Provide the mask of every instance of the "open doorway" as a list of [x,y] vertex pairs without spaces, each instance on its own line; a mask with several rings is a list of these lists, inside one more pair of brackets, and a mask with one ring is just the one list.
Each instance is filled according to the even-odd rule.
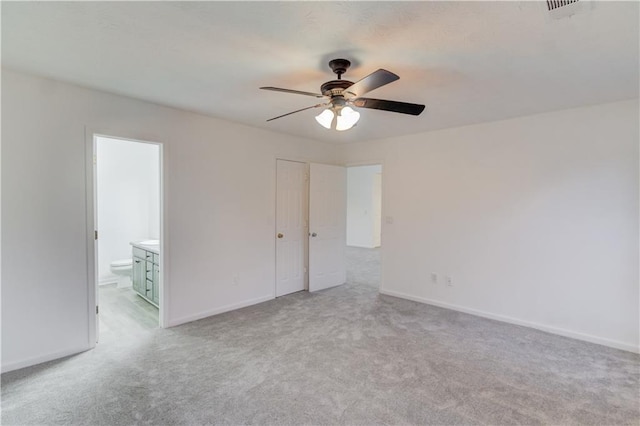
[[160,282],[161,261],[160,240],[162,225],[161,202],[161,146],[157,144],[95,135],[94,143],[94,194],[96,241],[96,314],[96,341],[107,342],[118,340],[135,339],[150,330],[159,327],[162,292]]
[[380,287],[381,277],[380,259],[382,208],[382,165],[355,166],[347,168],[347,248],[346,253],[348,282],[372,286],[378,288]]

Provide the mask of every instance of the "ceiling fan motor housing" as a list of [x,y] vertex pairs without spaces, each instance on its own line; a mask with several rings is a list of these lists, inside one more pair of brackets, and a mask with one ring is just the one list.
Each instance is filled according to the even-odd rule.
[[332,97],[337,95],[341,95],[344,89],[349,87],[355,83],[345,80],[333,80],[322,84],[321,89],[321,94]]

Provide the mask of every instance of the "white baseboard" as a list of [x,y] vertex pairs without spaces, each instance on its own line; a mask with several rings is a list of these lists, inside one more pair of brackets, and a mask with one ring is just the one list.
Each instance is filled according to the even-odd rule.
[[103,286],[101,285],[117,284],[118,280],[118,278],[116,275],[113,275],[109,276],[101,277],[98,281],[98,285]]
[[272,294],[267,296],[251,299],[237,303],[224,306],[210,310],[191,315],[169,320],[169,327],[172,327],[187,323],[219,314],[231,311],[245,307],[265,302],[265,301],[272,300],[276,297]]
[[457,311],[499,321],[541,330],[549,333],[602,345],[634,353],[640,353],[640,347],[635,345],[610,339],[564,329],[519,319],[511,317],[492,313],[434,300],[389,290],[384,290],[380,288],[379,293],[386,295],[414,301]]
[[45,354],[19,361],[2,364],[1,371],[4,373],[35,365],[54,360],[87,351],[90,347],[79,348],[71,349]]

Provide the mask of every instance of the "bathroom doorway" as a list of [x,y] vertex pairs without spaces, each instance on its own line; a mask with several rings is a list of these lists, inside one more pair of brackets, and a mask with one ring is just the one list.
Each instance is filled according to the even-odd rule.
[[379,288],[381,283],[382,205],[382,164],[352,166],[347,168],[347,245],[346,250],[347,272],[347,280],[351,283]]
[[95,342],[123,342],[136,339],[161,325],[163,300],[162,275],[162,192],[162,144],[98,135],[94,135],[93,146],[93,212],[95,237],[93,248],[95,286]]

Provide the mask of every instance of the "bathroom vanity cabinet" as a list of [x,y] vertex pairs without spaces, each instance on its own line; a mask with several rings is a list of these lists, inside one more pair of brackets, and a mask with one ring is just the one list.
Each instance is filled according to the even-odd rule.
[[146,247],[135,243],[131,243],[133,260],[132,267],[132,285],[134,290],[144,299],[158,308],[159,302],[159,252],[152,251],[151,247]]

